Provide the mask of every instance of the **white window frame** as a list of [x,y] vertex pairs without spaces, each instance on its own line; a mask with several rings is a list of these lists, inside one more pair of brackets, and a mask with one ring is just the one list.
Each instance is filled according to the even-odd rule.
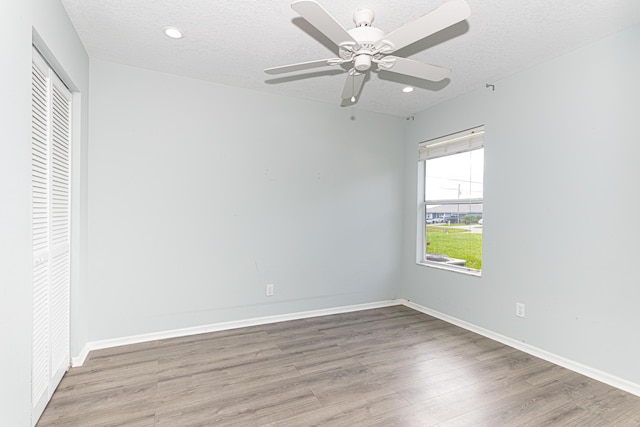
[[[427,204],[439,203],[435,200],[426,200],[425,193],[425,168],[426,160],[472,151],[484,147],[484,125],[419,143],[418,149],[417,217],[416,263],[420,265],[463,273],[474,276],[481,276],[482,271],[460,266],[450,265],[426,260],[426,220],[425,216]],[[461,203],[483,204],[483,197],[473,199],[464,199],[456,200],[456,204]],[[439,204],[452,204],[449,200]]]

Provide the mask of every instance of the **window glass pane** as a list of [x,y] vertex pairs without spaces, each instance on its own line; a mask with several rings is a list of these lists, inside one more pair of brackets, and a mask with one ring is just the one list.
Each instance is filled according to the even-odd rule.
[[448,204],[446,205],[427,205],[425,210],[426,234],[425,260],[429,261],[481,270],[482,264],[482,204]]
[[484,148],[458,154],[426,160],[425,165],[425,200],[442,200],[479,199],[483,198],[484,152]]

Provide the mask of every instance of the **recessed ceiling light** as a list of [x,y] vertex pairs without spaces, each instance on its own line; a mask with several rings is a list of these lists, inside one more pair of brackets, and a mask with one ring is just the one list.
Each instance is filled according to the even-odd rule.
[[181,30],[175,27],[165,27],[164,30],[165,35],[173,39],[179,39],[183,37],[183,34]]
[[412,87],[407,86],[402,89],[402,92],[406,93],[410,93],[414,91],[414,88]]

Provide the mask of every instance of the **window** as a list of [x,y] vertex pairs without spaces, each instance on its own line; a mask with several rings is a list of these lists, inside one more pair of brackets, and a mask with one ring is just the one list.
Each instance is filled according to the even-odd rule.
[[483,126],[424,142],[419,144],[419,214],[418,263],[480,275],[482,267],[483,205],[484,149],[483,141],[484,129]]

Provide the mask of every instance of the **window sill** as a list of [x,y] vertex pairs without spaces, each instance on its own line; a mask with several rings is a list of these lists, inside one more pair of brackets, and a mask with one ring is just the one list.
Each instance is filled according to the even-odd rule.
[[475,277],[481,277],[481,270],[475,270],[463,267],[456,266],[443,264],[434,262],[423,261],[421,262],[417,262],[417,265],[455,272]]

